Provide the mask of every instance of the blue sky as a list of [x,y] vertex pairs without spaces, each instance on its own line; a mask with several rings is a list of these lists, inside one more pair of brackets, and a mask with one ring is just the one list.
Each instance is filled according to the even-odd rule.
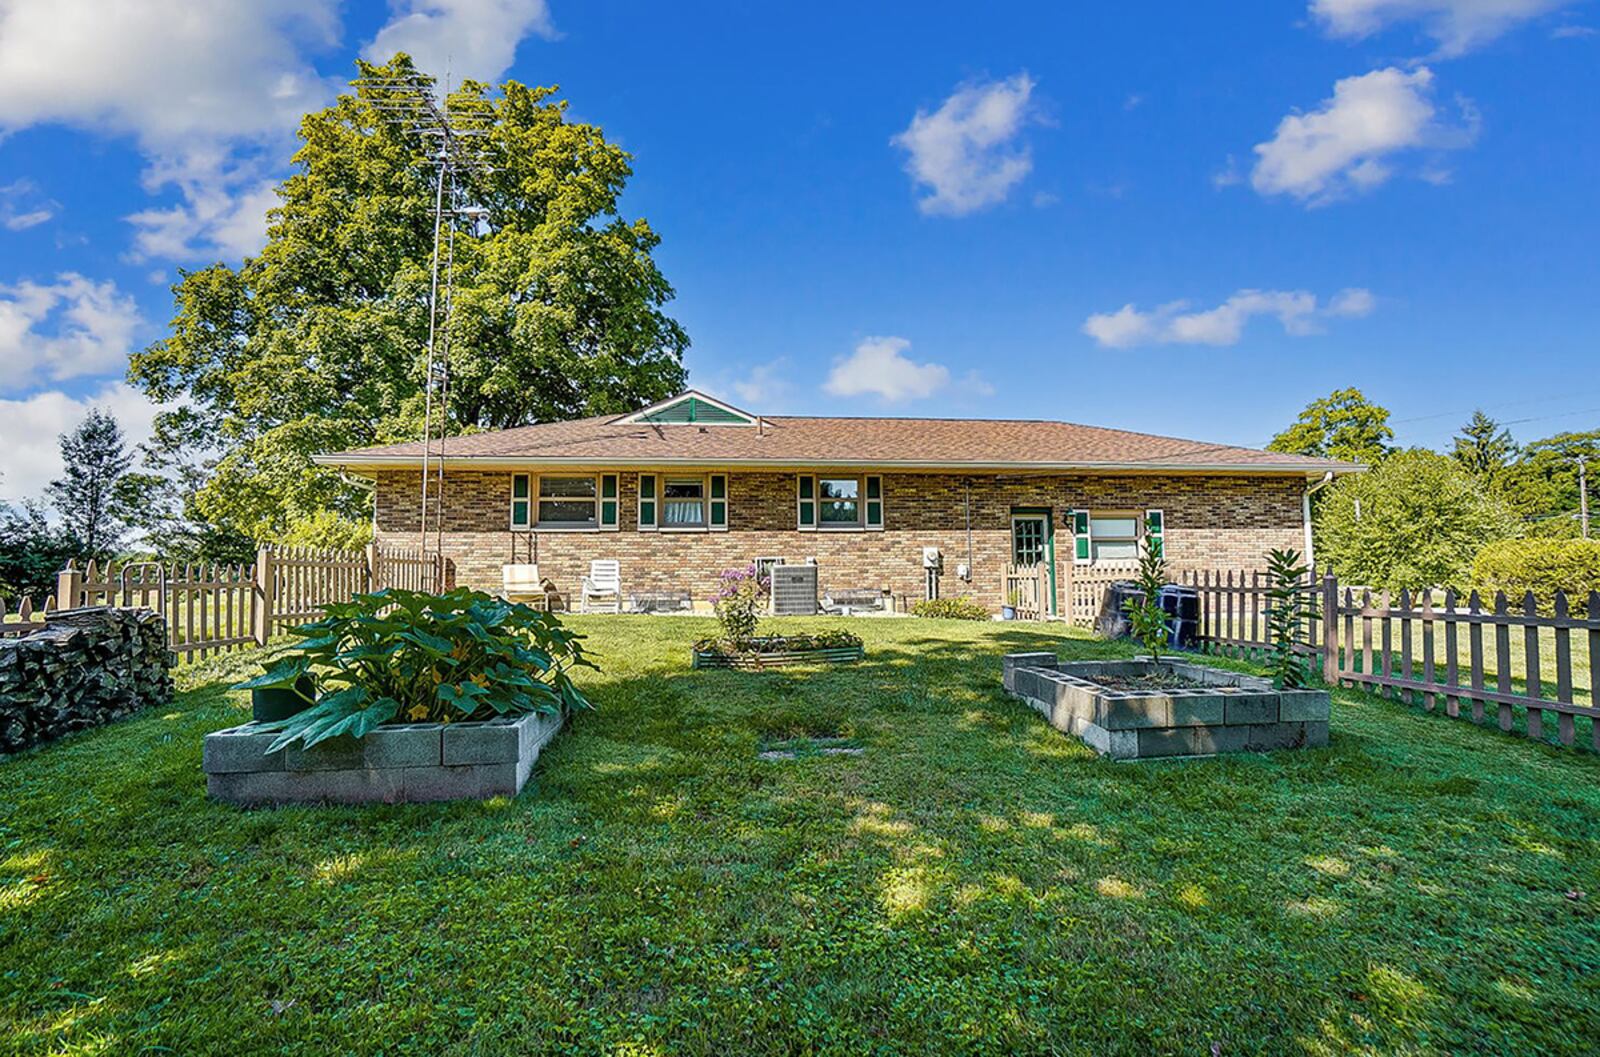
[[149,407],[119,382],[127,352],[161,336],[177,269],[238,258],[258,247],[271,186],[291,152],[294,121],[351,75],[353,56],[409,49],[437,71],[560,85],[575,117],[595,122],[636,157],[624,211],[647,217],[664,238],[657,258],[679,295],[671,310],[689,330],[691,383],[763,412],[1055,418],[1260,445],[1318,394],[1354,384],[1393,410],[1401,442],[1440,445],[1475,405],[1511,421],[1522,438],[1599,425],[1600,243],[1600,5],[1592,0],[1319,0],[1306,3],[774,5],[514,0],[280,0],[201,6],[179,0],[0,0],[0,497],[33,493],[54,471],[54,434],[92,402],[112,407],[137,437],[148,427]]

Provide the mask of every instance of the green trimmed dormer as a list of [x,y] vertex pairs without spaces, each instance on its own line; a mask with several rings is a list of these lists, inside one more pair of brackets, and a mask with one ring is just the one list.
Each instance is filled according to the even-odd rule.
[[684,425],[753,426],[757,424],[757,417],[698,391],[689,390],[628,415],[617,421],[625,423],[644,423],[658,425]]

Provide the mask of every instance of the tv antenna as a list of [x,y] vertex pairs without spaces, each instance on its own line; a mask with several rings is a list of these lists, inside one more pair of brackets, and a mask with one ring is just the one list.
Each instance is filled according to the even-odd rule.
[[[442,104],[434,94],[434,79],[416,72],[396,76],[359,78],[353,82],[370,106],[401,131],[420,137],[426,150],[423,164],[433,169],[434,201],[424,392],[425,413],[421,475],[420,542],[423,553],[428,553],[430,471],[435,471],[437,484],[432,513],[436,556],[442,553],[446,441],[448,433],[449,359],[454,287],[454,248],[457,229],[465,220],[473,231],[487,218],[487,210],[470,200],[464,178],[493,171],[487,141],[493,114],[488,100],[451,98],[447,85]],[[437,416],[438,452],[434,459],[435,422]],[[443,262],[443,296],[441,305],[441,258]]]

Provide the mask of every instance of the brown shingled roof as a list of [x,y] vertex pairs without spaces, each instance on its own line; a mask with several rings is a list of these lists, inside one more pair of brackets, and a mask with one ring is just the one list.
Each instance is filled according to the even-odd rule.
[[[450,466],[507,467],[531,465],[651,466],[669,464],[704,466],[862,466],[919,468],[1152,470],[1310,474],[1358,469],[1348,463],[1063,422],[1016,420],[815,417],[776,416],[760,418],[760,426],[658,425],[622,421],[620,416],[601,416],[450,438],[445,452]],[[316,462],[360,472],[411,464],[423,456],[420,441],[318,456]]]

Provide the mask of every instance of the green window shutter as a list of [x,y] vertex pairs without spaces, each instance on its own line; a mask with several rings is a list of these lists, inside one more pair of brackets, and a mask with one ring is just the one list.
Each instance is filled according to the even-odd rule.
[[714,530],[726,530],[728,526],[727,476],[722,474],[713,474],[710,478],[710,486],[708,507],[709,527]]
[[1079,563],[1088,563],[1091,557],[1090,519],[1088,511],[1075,510],[1070,513],[1074,542],[1074,560]]
[[512,479],[512,497],[510,515],[510,525],[512,529],[525,529],[529,527],[531,516],[530,491],[530,479],[528,474],[513,474]]
[[797,491],[798,498],[797,507],[797,527],[802,530],[814,530],[816,526],[816,504],[815,500],[816,490],[815,477],[801,474],[798,478]]
[[1164,512],[1158,509],[1146,510],[1145,517],[1145,537],[1146,547],[1149,552],[1159,556],[1164,556]]
[[639,478],[639,504],[638,520],[640,530],[654,530],[657,526],[657,476],[652,474],[641,474]]
[[619,528],[619,501],[618,474],[603,474],[600,483],[600,509],[599,520],[601,528],[614,529]]
[[884,508],[882,490],[882,479],[878,476],[868,476],[865,480],[866,507],[865,512],[865,526],[869,529],[877,529],[881,530],[884,526]]

